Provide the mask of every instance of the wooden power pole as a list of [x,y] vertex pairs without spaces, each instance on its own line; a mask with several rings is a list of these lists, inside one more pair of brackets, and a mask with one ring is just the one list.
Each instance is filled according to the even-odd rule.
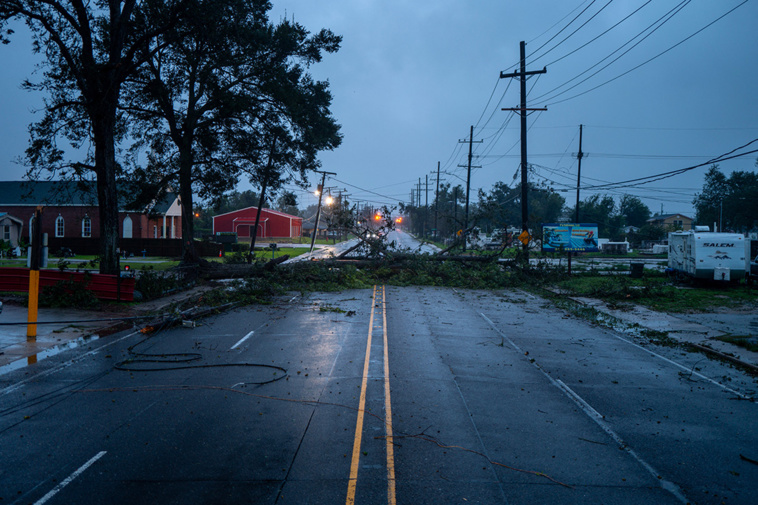
[[525,41],[520,41],[520,71],[511,73],[500,73],[500,78],[511,78],[518,77],[520,80],[520,92],[521,100],[519,108],[503,108],[504,111],[516,111],[520,112],[521,124],[521,199],[522,221],[522,236],[527,237],[527,240],[522,240],[524,253],[528,256],[528,239],[529,233],[528,229],[527,174],[528,167],[527,158],[527,112],[532,111],[546,111],[546,108],[527,108],[527,101],[526,82],[527,76],[546,73],[546,67],[538,71],[526,71]]

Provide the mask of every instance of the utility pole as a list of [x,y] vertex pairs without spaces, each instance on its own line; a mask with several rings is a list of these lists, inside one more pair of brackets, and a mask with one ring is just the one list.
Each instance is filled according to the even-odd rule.
[[578,225],[579,222],[579,217],[580,195],[580,187],[581,167],[582,159],[584,154],[582,151],[582,139],[583,125],[580,124],[579,139],[579,150],[577,154],[578,162],[577,189],[576,198],[575,221]]
[[425,198],[424,221],[424,231],[422,235],[423,238],[426,238],[426,230],[428,223],[428,215],[429,211],[428,206],[428,188],[429,190],[428,173],[425,176]]
[[454,189],[453,207],[454,219],[453,224],[454,222],[454,227],[456,227],[456,229],[458,225],[457,216],[457,203],[458,193],[457,189],[458,187],[457,185]]
[[[463,250],[465,251],[467,242],[466,238],[469,222],[469,207],[470,185],[472,162],[472,146],[475,141],[473,141],[473,125],[470,127],[469,148],[467,169],[466,192],[465,217],[464,231],[463,235],[464,237]],[[459,140],[459,143],[468,142],[465,140]],[[483,143],[483,140],[479,140],[475,143]],[[481,168],[481,166],[477,166],[476,168]]]
[[[37,335],[38,301],[40,272],[39,272],[43,259],[43,249],[42,216],[43,206],[38,206],[35,211],[31,229],[30,238],[31,245],[28,298],[27,342],[35,342]],[[34,362],[36,362],[36,355],[34,355]],[[31,357],[29,364],[32,364]]]
[[423,226],[424,226],[422,217],[421,212],[421,180],[419,177],[417,187],[417,214],[419,221],[419,226],[416,228],[417,232],[420,231],[423,233]]
[[421,179],[419,178],[417,186],[417,199],[418,207],[421,207]]
[[[529,236],[528,225],[527,178],[527,111],[546,111],[546,108],[527,108],[527,101],[526,82],[527,76],[546,73],[546,66],[540,71],[526,71],[525,41],[520,41],[520,71],[508,74],[501,72],[500,78],[509,78],[520,77],[520,92],[521,98],[520,107],[516,109],[512,108],[504,108],[503,111],[519,111],[521,116],[521,191],[522,223],[522,235]],[[524,254],[528,256],[528,240],[522,241]]]
[[320,185],[318,205],[317,206],[317,211],[314,224],[314,228],[309,252],[313,251],[318,230],[320,215],[323,192],[325,181],[326,175],[336,175],[336,173],[315,170],[314,172],[322,174],[322,180]]
[[438,160],[437,171],[436,187],[435,196],[435,207],[434,230],[434,239],[437,239],[438,231],[438,213],[439,193],[440,171],[440,163]]

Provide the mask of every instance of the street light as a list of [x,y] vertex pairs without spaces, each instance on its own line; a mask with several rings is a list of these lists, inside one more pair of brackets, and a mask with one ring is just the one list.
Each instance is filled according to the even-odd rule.
[[330,194],[326,199],[326,204],[328,205],[332,205],[334,203],[334,199]]

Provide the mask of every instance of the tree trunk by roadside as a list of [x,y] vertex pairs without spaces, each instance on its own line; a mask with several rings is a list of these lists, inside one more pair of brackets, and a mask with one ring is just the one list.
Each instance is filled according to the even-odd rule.
[[192,141],[185,138],[181,146],[179,165],[179,191],[181,204],[182,250],[182,263],[197,264],[199,261],[199,257],[194,246],[194,223],[193,206],[192,173],[193,162],[192,155]]
[[118,91],[103,99],[102,103],[95,105],[90,113],[92,124],[95,149],[95,171],[97,178],[96,184],[98,197],[100,273],[105,274],[119,275],[119,260],[117,252],[119,245],[119,204],[116,180],[115,141],[115,111],[118,100]]

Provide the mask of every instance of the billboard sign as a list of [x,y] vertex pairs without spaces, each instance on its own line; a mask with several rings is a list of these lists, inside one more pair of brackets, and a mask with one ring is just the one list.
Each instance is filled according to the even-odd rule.
[[597,241],[598,231],[598,226],[595,224],[543,224],[543,231],[542,252],[596,252],[599,250]]

